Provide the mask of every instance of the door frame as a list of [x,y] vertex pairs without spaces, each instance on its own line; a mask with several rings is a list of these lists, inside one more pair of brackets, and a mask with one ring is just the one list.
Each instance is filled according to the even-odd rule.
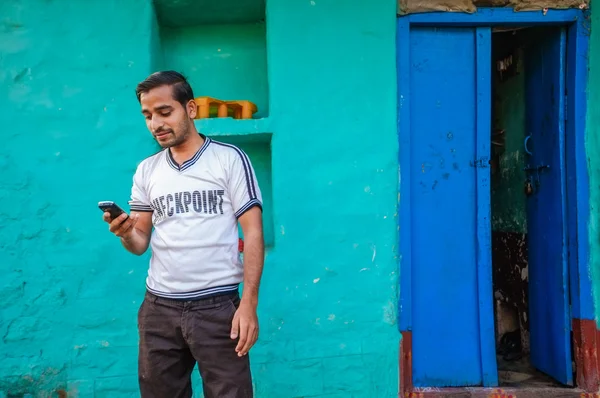
[[[568,225],[567,234],[571,237],[569,267],[572,324],[574,335],[576,370],[576,386],[595,392],[600,386],[600,372],[598,368],[598,361],[583,353],[596,348],[596,338],[600,342],[600,332],[596,333],[591,281],[589,273],[589,243],[588,238],[589,210],[589,183],[585,139],[587,102],[588,54],[590,24],[589,11],[578,9],[516,12],[510,8],[480,8],[474,13],[436,12],[398,16],[397,21],[397,102],[400,178],[399,206],[400,254],[399,268],[400,276],[400,292],[398,306],[398,326],[402,336],[400,348],[400,392],[412,391],[412,311],[411,244],[410,227],[411,223],[410,182],[410,126],[411,120],[410,99],[410,28],[416,26],[443,27],[474,27],[478,29],[490,29],[495,26],[515,26],[519,25],[538,26],[565,26],[567,30],[566,122],[567,212]],[[483,386],[490,387],[497,385],[497,377],[492,294],[491,242],[488,228],[478,232],[478,285]],[[483,105],[485,115],[491,115],[491,81],[478,81],[477,87],[478,105]],[[489,135],[491,118],[477,118],[477,136]],[[484,59],[477,53],[477,70],[491,67],[491,58]],[[487,196],[478,195],[478,210]],[[593,347],[582,347],[590,341],[593,340]],[[480,153],[479,143],[477,157],[490,155]],[[480,44],[481,36],[477,35],[476,46]],[[480,185],[482,177],[478,174],[477,179]]]

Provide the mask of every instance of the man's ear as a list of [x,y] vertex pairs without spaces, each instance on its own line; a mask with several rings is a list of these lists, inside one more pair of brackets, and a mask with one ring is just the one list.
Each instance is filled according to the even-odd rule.
[[187,105],[187,111],[188,115],[191,119],[195,119],[198,109],[197,105],[194,100],[190,100]]

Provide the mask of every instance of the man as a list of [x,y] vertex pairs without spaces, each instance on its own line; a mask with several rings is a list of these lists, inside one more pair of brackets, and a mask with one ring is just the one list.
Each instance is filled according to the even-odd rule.
[[[244,152],[234,146],[214,141],[198,132],[193,122],[197,109],[191,87],[181,74],[171,71],[162,71],[151,75],[137,86],[136,93],[148,128],[163,150],[141,162],[134,175],[130,204],[131,215],[124,214],[113,220],[107,212],[103,219],[110,224],[109,230],[119,237],[124,247],[133,254],[142,255],[150,244],[152,253],[146,284],[148,290],[138,313],[139,343],[139,384],[142,398],[169,398],[192,397],[191,373],[197,362],[203,382],[205,398],[252,397],[253,391],[248,352],[258,338],[257,302],[264,257],[261,193],[250,161]],[[243,264],[238,250],[238,221],[242,228],[245,242]],[[244,286],[241,300],[237,288],[242,281]]]

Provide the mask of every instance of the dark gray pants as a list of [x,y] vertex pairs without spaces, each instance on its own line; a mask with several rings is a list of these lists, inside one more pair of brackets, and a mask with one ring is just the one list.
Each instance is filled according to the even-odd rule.
[[142,398],[187,398],[192,397],[191,374],[197,362],[203,385],[205,398],[253,398],[252,381],[248,355],[240,358],[235,351],[237,341],[230,338],[232,320],[240,301],[239,295],[236,293],[192,301],[180,301],[161,298],[147,293],[138,313],[139,343],[139,384]]

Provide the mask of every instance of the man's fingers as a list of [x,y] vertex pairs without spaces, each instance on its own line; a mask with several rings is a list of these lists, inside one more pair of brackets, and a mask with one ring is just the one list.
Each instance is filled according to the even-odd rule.
[[115,233],[118,237],[122,237],[129,233],[131,230],[134,224],[134,222],[130,220],[128,220],[122,224],[120,229]]
[[242,355],[246,355],[255,343],[257,340],[258,333],[258,329],[257,325],[253,324],[248,326],[248,338],[245,345],[242,349],[240,353]]
[[104,212],[103,215],[103,220],[108,223],[110,224],[111,222],[111,217],[109,212]]
[[248,311],[248,308],[241,307],[235,312],[232,328],[231,338],[234,339],[239,336],[239,339],[236,345],[235,350],[239,357],[245,356],[258,339],[258,322],[255,315],[252,310]]
[[238,343],[236,347],[236,351],[241,357],[241,351],[244,346],[245,346],[248,336],[248,326],[247,322],[243,319],[241,319],[240,322],[240,334]]
[[238,337],[239,333],[239,315],[237,311],[236,310],[232,324],[231,333],[230,335],[231,339],[235,339]]
[[123,214],[111,221],[110,222],[110,228],[109,226],[110,231],[114,233],[114,232],[118,230],[118,229],[121,225],[127,218],[127,214]]
[[118,234],[119,230],[127,225],[128,224],[124,224],[127,223],[131,221],[131,219],[128,215],[124,213],[112,221],[111,221],[109,229],[112,233]]
[[125,235],[131,231],[135,226],[139,218],[139,214],[134,215],[136,216],[129,217],[129,219],[121,224],[121,227],[116,235],[121,237]]

